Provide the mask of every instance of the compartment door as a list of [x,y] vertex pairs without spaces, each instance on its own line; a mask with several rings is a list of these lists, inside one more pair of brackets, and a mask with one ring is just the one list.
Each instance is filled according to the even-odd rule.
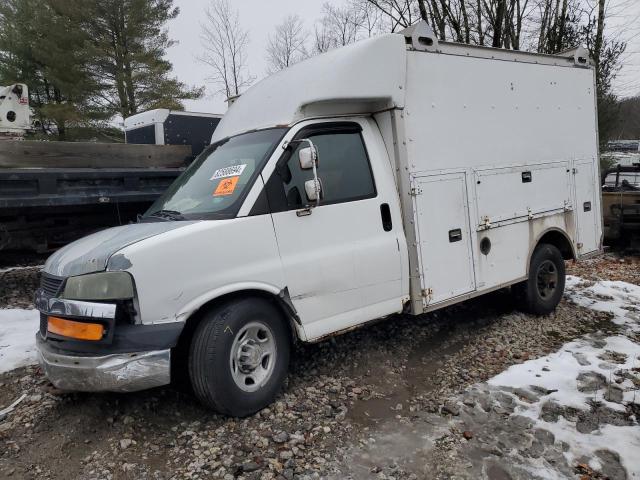
[[575,207],[577,224],[577,242],[583,246],[578,249],[578,254],[586,254],[594,251],[598,249],[600,240],[600,204],[596,196],[599,192],[593,164],[591,160],[575,162],[575,173],[574,177],[575,185],[576,203]]
[[466,293],[472,292],[475,288],[475,280],[469,222],[469,212],[465,173],[456,173],[421,177],[415,179],[416,197],[416,215],[418,230],[423,286],[428,304],[435,304]]

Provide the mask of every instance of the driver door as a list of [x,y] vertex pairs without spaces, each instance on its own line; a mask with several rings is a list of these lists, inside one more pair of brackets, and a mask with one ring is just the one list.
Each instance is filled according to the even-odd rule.
[[268,196],[286,282],[291,299],[303,324],[308,339],[315,339],[328,334],[401,309],[401,264],[399,246],[393,222],[400,228],[400,219],[390,219],[388,199],[384,199],[376,187],[375,173],[383,173],[381,165],[371,165],[363,139],[361,125],[354,122],[316,124],[302,129],[295,138],[309,138],[317,148],[319,155],[317,171],[323,190],[319,207],[306,196],[305,182],[313,179],[313,170],[300,167],[299,151],[309,145],[304,142],[293,142],[280,160],[267,185]]

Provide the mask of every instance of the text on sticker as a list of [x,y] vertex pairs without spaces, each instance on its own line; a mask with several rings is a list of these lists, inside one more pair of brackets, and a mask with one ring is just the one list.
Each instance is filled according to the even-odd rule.
[[246,164],[240,164],[242,165],[237,165],[221,168],[215,171],[213,175],[210,179],[211,180],[228,177],[237,176],[241,175],[246,167]]
[[226,178],[222,179],[214,191],[213,196],[221,196],[230,195],[234,192],[237,183],[240,177],[236,176],[234,177]]

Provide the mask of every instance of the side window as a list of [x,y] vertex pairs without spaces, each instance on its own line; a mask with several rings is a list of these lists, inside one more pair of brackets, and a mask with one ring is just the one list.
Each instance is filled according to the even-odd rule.
[[[319,151],[319,162],[317,170],[323,189],[322,204],[338,203],[375,197],[376,193],[372,173],[363,141],[360,133],[351,129],[347,131],[309,133],[306,137],[311,139]],[[298,151],[307,145],[300,143],[280,172],[288,209],[302,208],[309,204],[305,191],[304,182],[313,179],[313,174],[311,170],[301,170],[298,158]]]

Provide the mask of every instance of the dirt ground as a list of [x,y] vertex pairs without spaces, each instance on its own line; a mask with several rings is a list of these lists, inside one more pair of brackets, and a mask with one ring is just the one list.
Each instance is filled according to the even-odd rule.
[[[420,317],[398,316],[318,344],[296,347],[286,388],[275,404],[250,418],[236,419],[219,416],[201,407],[189,392],[170,387],[132,394],[79,394],[59,392],[49,384],[36,365],[0,375],[0,410],[26,394],[15,410],[0,420],[0,479],[122,479],[243,478],[248,479],[381,478],[470,478],[457,457],[448,456],[453,441],[458,449],[475,448],[474,455],[497,455],[448,432],[442,443],[428,456],[400,461],[403,451],[393,451],[421,439],[410,427],[402,441],[389,443],[386,454],[369,455],[371,440],[388,434],[394,425],[414,425],[453,415],[446,399],[505,370],[508,366],[551,353],[568,341],[586,334],[616,332],[610,315],[583,308],[564,299],[555,314],[537,318],[516,311],[508,292],[501,291]],[[640,258],[608,255],[576,265],[569,263],[567,272],[590,279],[614,279],[640,284]],[[37,267],[1,273],[0,308],[28,306],[32,288],[37,282]],[[498,464],[486,478],[505,479],[516,478]],[[575,465],[567,465],[567,472],[577,472]]]

